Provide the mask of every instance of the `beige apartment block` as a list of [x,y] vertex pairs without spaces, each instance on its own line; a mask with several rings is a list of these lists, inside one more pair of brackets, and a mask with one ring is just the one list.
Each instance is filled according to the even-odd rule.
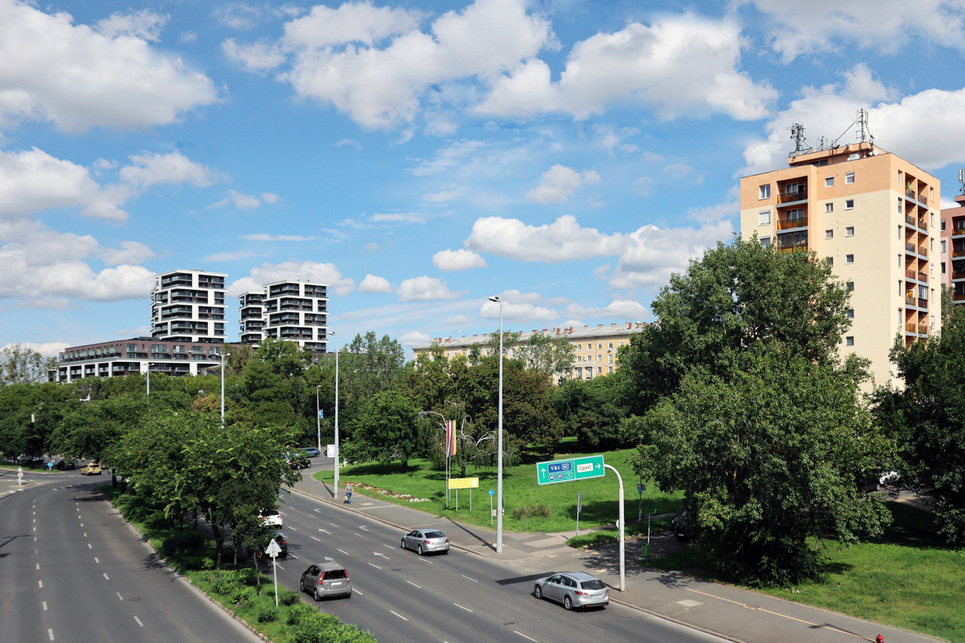
[[903,159],[866,141],[827,149],[797,153],[789,158],[787,168],[741,178],[741,235],[747,239],[756,234],[762,244],[773,244],[782,252],[811,251],[832,265],[833,273],[851,292],[849,315],[853,324],[841,339],[841,356],[851,353],[870,359],[874,384],[898,383],[888,354],[897,336],[907,344],[927,338],[940,330],[940,182],[935,177]]

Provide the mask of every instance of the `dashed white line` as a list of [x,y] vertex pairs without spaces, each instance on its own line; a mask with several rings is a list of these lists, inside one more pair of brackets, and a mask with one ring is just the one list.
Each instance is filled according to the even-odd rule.
[[105,573],[103,573],[104,578],[108,581],[110,580],[108,575]]
[[533,641],[535,642],[536,640],[518,631],[514,630],[513,631],[514,633],[528,640]]
[[394,550],[395,548],[394,546],[383,543],[383,547]]
[[48,611],[47,601],[42,601],[42,605],[43,611]]
[[98,557],[94,557],[94,559],[95,563],[100,564],[99,558]]
[[379,566],[372,563],[367,563],[371,566],[377,569],[381,570],[382,568]]
[[422,589],[422,587],[416,584],[411,581],[405,581],[409,584],[418,589]]
[[453,603],[454,606],[470,613],[473,613],[473,610],[470,609],[460,605],[457,603]]
[[137,622],[140,627],[144,627],[144,625],[137,616],[133,616],[134,620]]
[[405,621],[408,621],[408,619],[400,614],[399,614],[393,610],[390,610],[390,613]]
[[117,597],[122,601],[124,600],[120,592],[116,592]]
[[460,575],[464,578],[473,582],[479,583],[477,582],[480,582],[476,579],[464,575]]
[[39,588],[43,588],[43,581],[38,579],[38,584]]
[[317,542],[321,542],[321,540],[315,536],[311,536],[311,539],[317,541]]
[[40,571],[40,564],[38,563],[34,564],[36,565],[36,570]]
[[52,628],[48,628],[48,637],[50,641],[54,641],[55,639],[54,634]]
[[318,531],[321,532],[331,535],[331,532],[322,528],[318,528]]
[[88,548],[91,549],[92,549],[92,545],[89,543],[87,543]]
[[335,524],[336,523],[329,522],[330,526],[337,528],[339,528],[339,525]]
[[350,555],[349,553],[344,550],[340,549],[338,549],[336,550],[343,554],[347,556]]

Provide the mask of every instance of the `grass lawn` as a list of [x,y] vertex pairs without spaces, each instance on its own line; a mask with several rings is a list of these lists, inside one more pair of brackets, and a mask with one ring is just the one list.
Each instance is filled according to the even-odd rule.
[[[955,551],[943,547],[933,538],[934,528],[930,513],[901,503],[889,502],[895,520],[881,540],[842,548],[835,542],[816,542],[826,558],[824,580],[794,587],[757,590],[774,596],[953,641],[965,641],[965,551]],[[707,570],[709,566],[697,546],[678,553],[649,561],[648,565],[658,568],[680,570],[711,578]]]
[[[613,523],[618,519],[618,491],[616,477],[609,469],[603,477],[540,486],[537,481],[537,467],[535,463],[503,468],[504,530],[518,532],[562,532],[576,530],[577,494],[582,493],[580,517],[580,531]],[[456,506],[456,490],[451,491],[450,508],[445,505],[445,473],[432,469],[428,460],[414,460],[409,462],[409,473],[402,473],[399,463],[384,465],[369,463],[340,467],[340,487],[352,482],[355,494],[369,495],[470,524],[488,527],[491,521],[489,489],[496,489],[496,467],[468,467],[466,477],[479,477],[479,487],[472,490],[472,507],[470,511],[470,493],[468,489],[458,490],[458,510]],[[604,452],[604,462],[620,471],[624,486],[625,516],[628,523],[637,519],[640,497],[637,492],[637,479],[627,462],[633,449]],[[645,520],[647,506],[655,507],[656,514],[678,511],[681,505],[683,495],[663,493],[649,482],[642,496]],[[314,474],[314,478],[331,484],[334,473],[327,471]],[[384,495],[358,486],[358,482],[391,492]],[[554,459],[587,454],[558,454]],[[459,477],[460,471],[456,469],[451,477]],[[403,494],[409,497],[401,498],[393,494]]]

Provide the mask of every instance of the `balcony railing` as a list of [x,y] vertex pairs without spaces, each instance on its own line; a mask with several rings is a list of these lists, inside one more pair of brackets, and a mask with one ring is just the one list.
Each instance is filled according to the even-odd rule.
[[929,326],[926,324],[919,324],[918,327],[918,333],[921,335],[927,336],[929,333]]
[[959,301],[965,301],[965,292],[955,292],[952,296],[954,301],[958,302]]
[[919,229],[927,231],[927,224],[925,220],[923,219],[919,219],[917,223],[917,226]]
[[807,200],[807,190],[801,192],[795,193],[787,193],[778,195],[778,203],[782,204]]
[[918,253],[920,256],[927,257],[928,255],[928,250],[926,246],[922,245],[918,247]]
[[905,192],[905,196],[910,199],[915,200],[916,195],[914,190],[909,188],[906,188]]
[[951,235],[954,236],[961,235],[965,235],[965,226],[957,226],[952,229]]
[[778,252],[783,253],[799,251],[807,251],[807,243],[799,243],[797,244],[789,244],[785,246],[778,246]]
[[916,246],[914,243],[906,242],[905,247],[907,252],[916,252]]
[[906,224],[911,225],[916,225],[916,220],[913,216],[909,215],[906,214],[905,218]]
[[928,300],[926,299],[920,299],[919,297],[917,304],[918,308],[923,309],[927,309],[928,307]]
[[911,279],[917,279],[917,275],[918,273],[914,270],[912,270],[906,269],[906,278]]
[[804,217],[799,219],[781,220],[778,221],[778,230],[784,230],[792,228],[806,227],[808,224],[808,217]]
[[965,256],[965,248],[953,248],[952,252],[952,256],[955,257],[960,257]]
[[917,333],[918,324],[914,323],[906,323],[905,328],[906,332],[914,333],[918,334]]
[[916,298],[913,296],[906,296],[905,300],[907,305],[912,305],[912,306],[916,305]]

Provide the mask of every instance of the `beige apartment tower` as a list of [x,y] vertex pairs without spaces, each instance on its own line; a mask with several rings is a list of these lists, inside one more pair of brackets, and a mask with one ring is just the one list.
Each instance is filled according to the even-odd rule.
[[756,234],[762,244],[774,244],[781,252],[812,251],[832,265],[833,274],[852,291],[848,315],[853,323],[841,341],[841,355],[853,353],[869,359],[875,385],[898,384],[888,354],[897,336],[907,344],[929,337],[940,330],[940,182],[933,176],[901,158],[865,141],[816,151],[803,150],[789,157],[787,168],[741,178],[741,235],[747,239]]

